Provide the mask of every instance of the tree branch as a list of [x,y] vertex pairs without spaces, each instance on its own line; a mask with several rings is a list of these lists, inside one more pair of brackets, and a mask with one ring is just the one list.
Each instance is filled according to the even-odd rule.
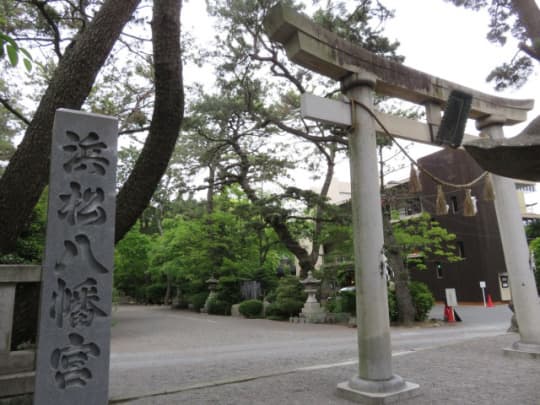
[[53,39],[54,50],[58,57],[58,58],[62,58],[62,53],[60,48],[61,38],[60,32],[57,25],[49,14],[46,8],[46,1],[32,0],[32,4],[33,4],[37,7],[41,14],[47,22],[50,27],[52,31],[54,40]]
[[25,116],[9,103],[10,102],[2,97],[0,97],[0,104],[1,104],[10,112],[27,125],[30,125],[30,120],[25,117]]

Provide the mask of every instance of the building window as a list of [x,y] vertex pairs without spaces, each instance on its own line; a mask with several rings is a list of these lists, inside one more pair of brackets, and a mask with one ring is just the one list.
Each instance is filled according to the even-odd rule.
[[453,215],[458,213],[458,204],[457,197],[455,196],[451,196],[451,207]]
[[463,241],[458,241],[456,242],[457,248],[457,253],[459,257],[463,258],[467,257],[465,255],[464,245]]
[[437,279],[442,279],[443,277],[443,271],[441,262],[437,262],[435,263],[436,275]]

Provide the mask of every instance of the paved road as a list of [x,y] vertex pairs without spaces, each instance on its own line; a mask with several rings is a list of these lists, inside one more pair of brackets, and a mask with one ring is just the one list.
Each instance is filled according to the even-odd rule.
[[[283,375],[300,370],[307,372],[352,365],[356,362],[357,330],[339,325],[313,325],[204,315],[186,311],[173,310],[163,307],[141,306],[120,306],[114,315],[115,323],[112,330],[111,355],[111,398],[116,400],[141,397],[202,386],[206,387],[270,375]],[[431,327],[392,328],[392,345],[394,357],[430,348],[443,346],[475,338],[504,334],[509,324],[511,313],[505,305],[487,309],[476,305],[458,308],[464,322]],[[434,308],[432,315],[441,319],[443,311],[441,306]]]

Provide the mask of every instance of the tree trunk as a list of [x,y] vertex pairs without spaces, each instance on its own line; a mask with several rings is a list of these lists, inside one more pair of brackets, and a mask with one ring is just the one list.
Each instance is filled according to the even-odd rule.
[[116,230],[115,237],[116,242],[122,239],[132,226],[149,203],[157,185],[166,170],[178,137],[183,116],[184,100],[180,40],[180,16],[182,5],[182,0],[154,0],[152,28],[155,81],[155,102],[153,115],[148,137],[133,170],[120,191],[117,198]]
[[171,297],[171,288],[172,282],[170,274],[167,271],[166,276],[166,290],[164,300],[164,305],[171,305],[172,302]]
[[304,278],[307,277],[308,272],[314,270],[314,263],[312,260],[312,256],[298,242],[291,234],[284,220],[280,217],[273,216],[265,219],[265,221],[273,228],[280,240],[290,252],[294,254],[299,263],[300,269],[300,278]]
[[390,213],[389,209],[383,209],[383,223],[385,246],[390,266],[394,273],[395,289],[396,299],[398,307],[399,318],[398,319],[399,323],[407,325],[413,323],[415,319],[416,312],[409,289],[409,273],[407,268],[404,263],[401,252],[396,243],[390,221]]
[[[391,221],[391,207],[387,200],[383,205],[382,211],[384,240],[388,261],[394,274],[395,292],[398,309],[398,323],[406,325],[411,324],[415,321],[416,310],[413,303],[409,287],[409,274],[408,269],[404,263],[401,250],[397,244],[394,236]],[[381,195],[385,195],[384,182],[384,168],[383,149],[386,145],[378,145],[379,163],[380,191]]]
[[[322,203],[319,203],[316,208],[316,211],[314,229],[312,239],[312,251],[310,256],[310,260],[313,265],[315,265],[319,259],[321,244],[322,246],[321,237],[323,226],[323,214],[324,208]],[[331,147],[329,153],[324,153],[327,160],[327,168],[323,185],[321,189],[320,196],[321,200],[327,198],[331,183],[334,175],[336,147]]]
[[109,54],[120,33],[141,0],[107,0],[84,31],[78,34],[73,41],[66,49],[64,55],[60,60],[46,91],[42,98],[22,141],[0,180],[0,252],[6,253],[13,250],[18,236],[24,227],[48,180],[52,129],[55,112],[58,108],[80,109],[88,95],[99,71]]
[[214,210],[214,204],[215,182],[215,167],[213,163],[210,163],[208,166],[209,170],[207,195],[206,210],[208,214],[212,214]]

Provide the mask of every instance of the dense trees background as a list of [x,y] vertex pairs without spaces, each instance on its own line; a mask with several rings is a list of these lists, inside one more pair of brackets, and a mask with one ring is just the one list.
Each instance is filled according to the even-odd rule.
[[[174,294],[194,298],[207,292],[205,282],[211,275],[220,276],[223,292],[241,280],[258,279],[268,292],[277,285],[276,269],[283,256],[297,260],[302,277],[315,268],[323,245],[329,244],[337,231],[347,235],[348,216],[327,201],[336,163],[347,158],[347,132],[341,129],[302,120],[299,114],[299,95],[307,91],[326,97],[338,97],[338,85],[290,63],[280,47],[270,42],[262,30],[262,19],[275,0],[207,0],[208,11],[218,24],[214,48],[200,49],[180,26],[181,0],[70,1],[0,1],[0,63],[4,67],[0,74],[0,160],[8,164],[0,166],[0,262],[40,261],[51,128],[55,110],[61,106],[117,116],[120,121],[120,163],[118,177],[116,285],[125,293],[139,300],[170,301]],[[474,9],[487,8],[493,17],[488,38],[504,45],[506,36],[512,35],[520,41],[521,55],[489,75],[498,89],[523,84],[539,59],[538,8],[533,1],[452,1],[457,5]],[[315,21],[373,52],[403,62],[398,43],[384,37],[384,24],[393,14],[382,2],[369,0],[356,2],[330,1],[309,3]],[[189,62],[213,66],[216,79],[213,87],[200,82],[184,89],[183,65]],[[387,245],[398,245],[395,262],[402,262],[404,242],[395,243],[388,221],[386,231]],[[402,272],[404,293],[397,296],[401,306],[410,305],[407,274]],[[14,65],[14,53],[33,70],[29,73]],[[307,2],[286,0],[287,5],[306,11]],[[388,100],[378,100],[378,109],[390,110]],[[404,321],[414,319],[414,309],[404,312]],[[22,77],[30,91],[15,85]]]

